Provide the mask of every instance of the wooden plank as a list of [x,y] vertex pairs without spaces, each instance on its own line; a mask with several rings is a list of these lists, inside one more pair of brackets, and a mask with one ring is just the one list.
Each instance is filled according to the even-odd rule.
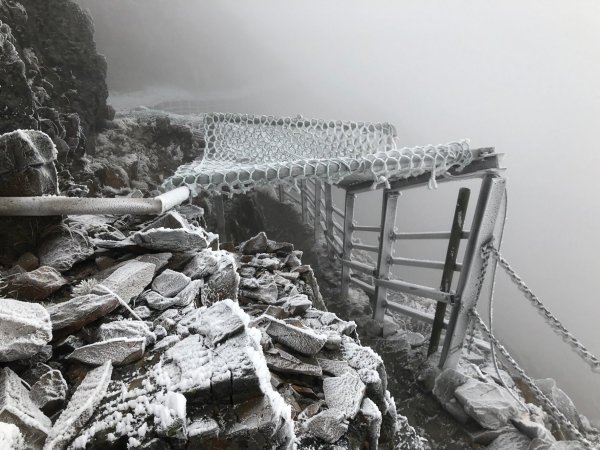
[[[449,242],[445,259],[440,287],[441,292],[450,292],[454,273],[456,270],[456,262],[461,241],[462,231],[464,224],[470,196],[470,189],[466,188],[460,188],[455,209]],[[428,356],[434,353],[438,350],[446,309],[446,303],[442,302],[437,302],[436,309],[428,349]]]
[[[476,303],[479,291],[479,279],[483,266],[481,251],[482,245],[493,238],[494,230],[505,193],[506,180],[497,175],[490,174],[483,179],[471,229],[471,235],[468,242],[463,261],[463,266],[457,287],[456,299],[457,304],[453,306],[439,364],[441,368],[455,368],[460,360],[462,349],[469,324],[471,319],[470,312]],[[495,265],[491,265],[488,269],[493,277]]]
[[225,223],[224,200],[224,195],[215,195],[215,203],[217,226],[217,231],[219,235],[222,242],[227,242],[226,230]]

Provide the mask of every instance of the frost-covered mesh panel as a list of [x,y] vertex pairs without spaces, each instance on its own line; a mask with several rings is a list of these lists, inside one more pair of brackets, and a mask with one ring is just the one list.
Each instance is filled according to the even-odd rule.
[[164,183],[167,189],[188,185],[194,193],[201,191],[240,193],[248,191],[257,185],[282,183],[290,187],[297,187],[299,180],[306,178],[319,178],[331,183],[337,183],[350,175],[359,175],[376,183],[385,182],[391,178],[406,178],[431,172],[433,182],[436,176],[455,166],[461,168],[471,163],[472,155],[465,141],[442,145],[398,149],[396,132],[392,125],[384,123],[344,122],[313,119],[216,113],[203,116],[203,125],[206,147],[203,159],[180,167],[174,176]]

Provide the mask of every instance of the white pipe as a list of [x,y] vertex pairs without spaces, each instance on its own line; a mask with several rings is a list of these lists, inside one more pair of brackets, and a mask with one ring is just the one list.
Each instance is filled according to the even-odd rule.
[[127,214],[140,215],[156,215],[161,214],[188,199],[190,195],[189,188],[182,186],[153,198],[131,198],[127,197],[115,198],[81,198],[57,196],[23,197],[0,197],[0,216],[43,216],[97,214],[106,214],[123,215]]

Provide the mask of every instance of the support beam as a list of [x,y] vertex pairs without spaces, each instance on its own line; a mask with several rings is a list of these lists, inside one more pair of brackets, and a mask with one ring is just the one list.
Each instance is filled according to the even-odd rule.
[[[469,201],[470,193],[470,189],[466,188],[460,188],[453,219],[452,227],[445,260],[440,287],[441,292],[450,292],[454,273],[456,269],[456,262],[461,241],[461,237]],[[437,302],[436,309],[428,349],[428,356],[437,352],[441,334],[444,323],[446,308],[446,303],[442,302]]]
[[217,194],[215,197],[215,204],[217,224],[217,231],[219,235],[222,242],[227,242],[226,230],[225,226],[224,207],[224,195]]
[[304,179],[300,181],[301,185],[301,193],[300,191],[301,199],[302,221],[303,223],[307,223],[308,220],[307,215],[307,194],[306,179],[305,181]]
[[[344,227],[343,246],[342,259],[351,260],[353,227],[352,226],[354,215],[354,208],[356,195],[346,192],[345,199]],[[346,300],[348,296],[348,292],[350,279],[350,268],[347,266],[342,266],[341,295],[342,300]]]
[[[324,186],[325,190],[325,213],[326,231],[326,235],[329,239],[333,239],[333,207],[332,192],[332,188],[331,184],[326,182]],[[329,253],[330,259],[333,259],[334,255],[334,250],[328,243]]]
[[390,261],[392,257],[392,248],[393,244],[392,235],[394,231],[395,222],[398,199],[400,194],[396,191],[391,191],[386,189],[383,193],[381,227],[378,260],[375,278],[375,302],[374,319],[382,323],[385,315],[387,300],[387,287],[378,283],[381,280],[389,280],[389,275],[391,266]]
[[382,230],[380,226],[367,226],[353,225],[353,229],[354,231],[365,232],[374,232],[378,233]]
[[315,181],[315,188],[314,209],[315,213],[314,220],[314,224],[315,240],[320,234],[321,210],[321,182],[318,178]]
[[[479,291],[479,280],[484,263],[481,253],[481,246],[493,238],[494,230],[505,193],[506,180],[496,175],[487,175],[483,179],[478,201],[473,219],[470,236],[463,261],[463,269],[458,283],[456,297],[457,302],[453,307],[439,363],[440,368],[455,368],[458,364],[470,320],[470,311],[476,305]],[[494,271],[496,265],[492,265],[489,270]]]

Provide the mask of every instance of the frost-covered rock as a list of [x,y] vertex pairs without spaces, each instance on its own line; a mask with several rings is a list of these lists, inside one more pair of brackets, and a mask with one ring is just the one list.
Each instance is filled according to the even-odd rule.
[[486,447],[487,450],[505,450],[509,449],[514,450],[528,450],[530,445],[531,441],[528,437],[516,430],[503,433],[494,440],[491,444]]
[[260,232],[255,236],[240,244],[240,251],[245,255],[251,255],[259,253],[263,253],[267,252],[268,248],[268,238],[264,232]]
[[74,332],[93,322],[109,313],[119,306],[119,301],[114,295],[110,294],[101,295],[91,294],[76,297],[68,301],[51,305],[46,308],[48,312],[52,323],[52,330],[56,333],[63,335]]
[[309,364],[290,354],[280,349],[274,349],[264,354],[269,369],[279,373],[304,375],[318,377],[322,377],[322,370],[319,365]]
[[156,340],[155,333],[151,332],[147,324],[141,321],[133,320],[125,320],[121,321],[116,321],[103,324],[98,328],[98,338],[103,341],[104,341],[116,338],[144,338],[146,341],[146,345],[153,344]]
[[461,386],[467,382],[469,378],[455,369],[447,368],[436,378],[432,393],[447,411],[459,422],[464,424],[468,421],[469,417],[464,410],[462,406],[457,400],[454,394],[457,388]]
[[0,449],[15,450],[24,450],[27,448],[24,436],[23,435],[17,426],[11,423],[0,422]]
[[278,288],[272,277],[264,276],[259,279],[253,278],[242,278],[240,281],[240,295],[245,298],[269,304],[273,304],[277,303],[278,297]]
[[[568,395],[558,387],[555,380],[551,378],[541,379],[535,381],[536,384],[540,389],[552,402],[579,430],[583,430],[581,419],[574,404]],[[570,438],[574,438],[569,430],[565,429],[561,429],[563,433],[566,436]]]
[[85,260],[94,254],[93,246],[84,231],[77,230],[70,233],[64,234],[56,234],[44,240],[38,249],[38,254],[41,266],[49,266],[60,272],[64,272],[68,270],[77,263]]
[[128,262],[116,270],[99,285],[94,288],[93,293],[100,295],[107,293],[106,287],[115,294],[119,296],[123,301],[127,302],[141,294],[145,287],[149,285],[154,277],[155,267],[154,263],[135,261]]
[[11,423],[18,427],[26,442],[30,448],[37,449],[41,447],[49,431],[51,424],[50,420],[35,404],[31,399],[27,390],[18,375],[8,368],[0,369],[0,422]]
[[0,362],[8,362],[31,357],[40,351],[52,338],[52,326],[49,313],[40,304],[24,302],[12,299],[0,298]]
[[199,252],[188,262],[183,271],[184,274],[193,280],[200,279],[213,274],[218,270],[221,252],[216,252],[208,250]]
[[59,370],[50,370],[41,376],[37,382],[31,386],[30,397],[34,404],[47,415],[50,416],[59,410],[66,400],[68,389],[67,384]]
[[184,218],[176,211],[171,210],[162,215],[157,219],[146,226],[140,231],[144,232],[153,229],[159,229],[163,228],[170,229],[191,229],[190,225],[185,218]]
[[115,366],[125,365],[138,360],[144,356],[146,337],[138,337],[130,338],[120,337],[97,342],[92,344],[76,348],[68,357],[68,358],[92,365],[101,365],[110,360]]
[[347,372],[338,377],[325,378],[323,381],[323,391],[327,405],[331,409],[336,409],[342,411],[346,419],[353,419],[360,409],[366,390],[366,386],[357,375]]
[[307,420],[304,425],[307,430],[313,435],[328,443],[334,443],[340,439],[348,430],[348,423],[345,418],[344,412],[336,409],[327,409]]
[[166,268],[158,277],[156,277],[152,283],[152,289],[159,294],[165,297],[173,297],[176,295],[190,283],[191,279],[183,274]]
[[295,326],[287,324],[284,322],[272,319],[268,319],[268,324],[266,327],[266,333],[276,342],[280,343],[289,348],[303,355],[312,356],[319,352],[324,346],[327,341],[327,336],[323,334],[319,334],[310,329],[305,329]]
[[193,310],[189,313],[179,322],[181,326],[187,327],[190,333],[203,335],[209,345],[214,346],[237,334],[243,332],[248,322],[248,317],[239,307],[236,303],[229,299],[216,303],[207,309],[197,309]]
[[5,294],[17,298],[38,301],[44,299],[68,283],[55,268],[43,266],[30,272],[19,273],[5,277],[4,280],[5,285],[2,291]]
[[146,231],[140,231],[135,233],[132,237],[132,241],[137,245],[143,248],[158,251],[183,252],[206,249],[215,238],[215,236],[200,229],[195,230],[179,228],[180,229],[157,228],[153,228]]
[[105,394],[112,375],[112,365],[110,361],[106,361],[103,365],[90,371],[87,374],[72,396],[66,408],[57,419],[49,433],[44,446],[44,450],[52,450],[66,447],[73,438],[77,436],[82,427],[87,423]]
[[456,388],[455,395],[464,408],[466,413],[475,420],[483,427],[489,429],[497,429],[506,425],[510,419],[516,417],[519,412],[519,405],[506,389],[500,386],[490,383],[484,383],[470,378],[467,382]]

